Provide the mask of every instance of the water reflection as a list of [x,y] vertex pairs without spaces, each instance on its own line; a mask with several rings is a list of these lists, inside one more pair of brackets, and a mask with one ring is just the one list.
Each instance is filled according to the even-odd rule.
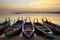
[[[32,22],[34,18],[38,18],[38,21],[41,22],[41,20],[44,16],[45,17],[50,21],[53,23],[58,24],[60,25],[60,14],[54,14],[50,13],[52,14],[44,13],[34,13],[36,14],[33,13],[29,14],[31,13],[23,14],[24,13],[20,14],[16,14],[10,13],[6,13],[6,15],[4,15],[4,14],[0,16],[0,17],[1,20],[5,19],[6,17],[10,17],[11,20],[15,19],[15,20],[20,16],[24,18],[25,20],[26,17],[30,17]],[[1,19],[2,17],[3,19]]]

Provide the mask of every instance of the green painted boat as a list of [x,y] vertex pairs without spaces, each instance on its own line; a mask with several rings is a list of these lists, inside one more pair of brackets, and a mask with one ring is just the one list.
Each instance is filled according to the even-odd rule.
[[10,19],[6,18],[5,21],[6,22],[0,23],[0,35],[4,33],[4,29],[8,28],[10,25]]
[[[21,20],[17,20],[17,22],[13,23],[11,26],[4,30],[5,31],[5,35],[9,37],[14,36],[18,36],[22,31],[22,25],[23,21]],[[15,21],[15,20],[14,19],[14,21]]]

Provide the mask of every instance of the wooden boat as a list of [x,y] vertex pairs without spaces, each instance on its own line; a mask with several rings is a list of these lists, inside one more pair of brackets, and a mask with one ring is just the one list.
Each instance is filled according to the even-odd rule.
[[43,24],[48,27],[52,30],[54,34],[56,34],[60,35],[60,26],[57,25],[53,23],[48,21],[46,17],[45,19],[46,20],[45,22],[43,18],[42,20]]
[[8,28],[10,25],[10,18],[6,18],[5,21],[6,22],[1,23],[0,26],[0,35],[4,33],[4,29]]
[[49,28],[38,22],[38,19],[37,22],[34,22],[35,32],[38,36],[44,36],[50,38],[54,38],[55,37],[53,33]]
[[28,19],[26,19],[24,24],[22,28],[23,36],[27,37],[28,38],[32,37],[34,34],[34,28],[31,22],[30,18]]
[[6,29],[5,28],[5,33],[6,37],[9,36],[7,37],[18,36],[22,31],[22,26],[23,20],[19,20],[19,18],[16,23],[12,24],[11,26]]

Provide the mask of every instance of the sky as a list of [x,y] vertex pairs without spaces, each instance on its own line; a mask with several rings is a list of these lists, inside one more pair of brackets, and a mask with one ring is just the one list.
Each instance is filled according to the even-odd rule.
[[60,10],[60,0],[0,0],[0,8],[3,8],[14,9],[27,10]]

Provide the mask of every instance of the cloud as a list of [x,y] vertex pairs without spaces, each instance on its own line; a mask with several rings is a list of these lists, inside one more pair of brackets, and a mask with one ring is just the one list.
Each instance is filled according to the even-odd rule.
[[[32,2],[29,3],[30,7],[39,8],[47,8],[58,7],[56,8],[60,7],[59,2],[58,0],[38,0],[40,1]],[[55,6],[55,4],[56,4],[56,5]],[[57,7],[57,5],[58,5],[58,6]]]
[[14,9],[29,9],[27,8],[32,9],[38,9],[36,10],[45,9],[60,9],[60,0],[0,0],[1,7],[9,8]]

